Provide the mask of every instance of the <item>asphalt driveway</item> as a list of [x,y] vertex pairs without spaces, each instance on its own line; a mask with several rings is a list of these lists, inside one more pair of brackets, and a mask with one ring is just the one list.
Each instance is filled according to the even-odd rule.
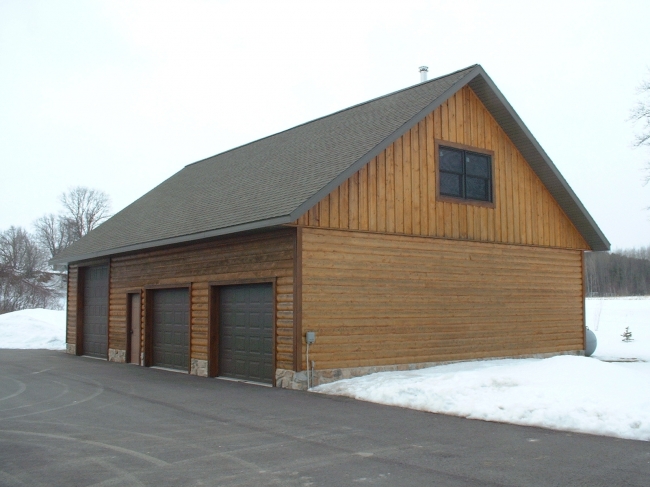
[[50,351],[0,350],[0,486],[205,486],[345,486],[349,485],[442,486],[650,486],[650,443],[469,420],[313,394],[196,377],[160,370],[107,362]]

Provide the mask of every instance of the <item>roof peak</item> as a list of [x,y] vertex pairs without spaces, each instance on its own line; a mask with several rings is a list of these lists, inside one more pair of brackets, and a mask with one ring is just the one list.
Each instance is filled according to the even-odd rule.
[[467,67],[431,79],[423,82],[419,82],[407,87],[396,90],[387,94],[376,97],[347,107],[299,124],[280,131],[243,144],[194,162],[186,164],[185,168],[191,166],[207,161],[211,159],[259,142],[266,139],[271,138],[295,129],[299,127],[305,126],[336,115],[344,112],[400,93],[406,91],[420,87],[424,85],[439,81],[445,78],[450,77],[462,72],[471,70],[477,67],[481,68],[481,64],[474,64]]

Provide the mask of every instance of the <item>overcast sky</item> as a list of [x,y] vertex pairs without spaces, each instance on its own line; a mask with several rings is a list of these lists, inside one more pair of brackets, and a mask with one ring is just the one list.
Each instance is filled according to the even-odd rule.
[[482,65],[549,155],[615,248],[650,245],[650,185],[643,187],[644,169],[650,150],[633,148],[634,134],[642,128],[628,121],[631,109],[640,98],[636,88],[650,76],[650,1],[578,1],[313,1],[63,1],[0,0],[0,231],[12,225],[29,227],[41,214],[59,212],[58,194],[77,184],[103,190],[111,196],[115,213],[188,164],[354,104],[418,83],[420,65],[428,65],[431,78],[477,63]]

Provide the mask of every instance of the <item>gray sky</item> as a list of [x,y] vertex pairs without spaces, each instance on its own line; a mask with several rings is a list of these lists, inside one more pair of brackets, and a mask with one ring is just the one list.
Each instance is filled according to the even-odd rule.
[[187,164],[346,107],[419,82],[418,66],[428,64],[430,79],[478,62],[484,67],[557,166],[615,248],[650,245],[650,185],[643,187],[645,161],[650,160],[650,150],[632,148],[634,134],[642,128],[626,120],[639,97],[636,89],[644,79],[650,79],[650,1],[638,1],[378,1],[274,2],[216,1],[0,1],[0,231],[14,225],[29,227],[41,214],[59,211],[58,195],[71,186],[81,185],[106,191],[113,200],[113,212],[123,208]]

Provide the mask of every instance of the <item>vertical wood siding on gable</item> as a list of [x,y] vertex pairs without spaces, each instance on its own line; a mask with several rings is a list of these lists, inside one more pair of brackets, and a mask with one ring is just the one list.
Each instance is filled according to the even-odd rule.
[[[450,238],[455,239],[589,250],[586,242],[507,136],[471,89],[467,85],[392,144],[388,148],[306,213],[295,223],[304,226]],[[494,151],[493,178],[494,208],[462,203],[436,201],[435,141],[456,143]]]
[[[293,369],[293,329],[293,268],[295,231],[287,229],[246,237],[229,237],[205,243],[191,244],[163,250],[148,251],[126,256],[111,258],[109,312],[109,348],[126,349],[127,309],[127,294],[148,286],[185,286],[190,283],[191,318],[190,329],[191,359],[208,360],[209,294],[210,282],[276,278],[276,342],[275,346],[276,364],[278,368]],[[146,293],[142,293],[142,324],[146,305]],[[144,348],[144,336],[140,341]]]
[[302,228],[302,329],[316,332],[317,339],[310,351],[310,360],[314,360],[318,369],[400,364],[577,351],[583,349],[584,331],[582,252],[577,250],[508,245],[309,228]]

